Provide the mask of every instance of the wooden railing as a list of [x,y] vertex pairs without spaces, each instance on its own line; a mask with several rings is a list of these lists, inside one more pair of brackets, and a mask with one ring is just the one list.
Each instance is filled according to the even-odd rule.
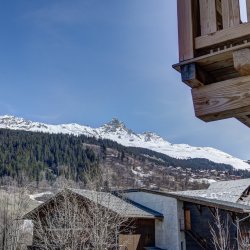
[[186,60],[194,58],[198,53],[199,55],[208,53],[215,48],[222,49],[248,42],[248,37],[250,40],[250,0],[245,0],[246,4],[247,22],[243,23],[241,20],[240,5],[239,0],[177,0],[178,4],[179,47],[179,56],[180,62]]
[[204,121],[212,121],[235,117],[241,122],[250,127],[250,66],[250,0],[245,0],[246,7],[245,12],[244,23],[241,19],[241,10],[239,0],[177,0],[178,15],[179,47],[179,63],[172,66],[181,73],[182,81],[192,88],[192,96],[196,116]]

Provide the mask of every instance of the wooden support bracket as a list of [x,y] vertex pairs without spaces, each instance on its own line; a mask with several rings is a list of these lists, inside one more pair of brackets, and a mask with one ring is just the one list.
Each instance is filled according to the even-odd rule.
[[248,114],[243,114],[236,117],[237,121],[238,120],[250,128],[250,113]]
[[204,70],[196,64],[194,63],[189,63],[191,64],[182,65],[181,68],[180,66],[181,70],[182,81],[192,88],[196,88],[213,82],[214,81],[212,77],[207,74]]
[[192,89],[192,93],[195,112],[196,116],[201,119],[207,122],[212,121],[228,118],[241,116],[241,114],[246,114],[250,113],[250,76],[245,76],[241,77],[235,78],[232,79]]
[[249,48],[245,48],[245,49],[238,50],[233,52],[234,67],[242,76],[246,75],[250,75],[250,50]]

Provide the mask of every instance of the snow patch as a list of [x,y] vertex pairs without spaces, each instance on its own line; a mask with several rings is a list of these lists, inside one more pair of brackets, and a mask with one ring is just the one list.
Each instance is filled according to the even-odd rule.
[[35,194],[29,195],[30,199],[40,203],[44,203],[41,201],[39,201],[36,199],[45,195],[53,195],[53,193],[48,191],[48,192],[37,193]]

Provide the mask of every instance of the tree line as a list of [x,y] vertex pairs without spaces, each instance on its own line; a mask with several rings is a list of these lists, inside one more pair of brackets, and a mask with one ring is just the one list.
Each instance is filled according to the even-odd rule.
[[[39,182],[43,178],[52,182],[59,176],[63,174],[66,178],[70,178],[76,181],[83,180],[83,170],[87,168],[98,167],[101,161],[106,161],[107,148],[111,148],[118,151],[123,162],[126,154],[141,161],[151,161],[156,164],[175,167],[190,168],[194,170],[214,169],[220,171],[226,171],[230,173],[244,177],[250,177],[250,172],[242,170],[234,170],[230,165],[214,163],[206,159],[178,159],[159,153],[147,149],[122,146],[116,142],[105,139],[98,139],[82,135],[78,136],[62,134],[52,134],[36,132],[18,131],[4,129],[0,129],[0,177],[5,176],[9,176],[16,179],[20,179],[24,176],[28,177],[30,180]],[[98,150],[93,146],[97,146]]]

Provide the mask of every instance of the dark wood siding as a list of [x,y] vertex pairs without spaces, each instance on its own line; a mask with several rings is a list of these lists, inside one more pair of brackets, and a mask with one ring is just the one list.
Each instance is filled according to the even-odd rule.
[[136,229],[135,230],[135,234],[139,234],[141,235],[138,248],[136,249],[138,250],[142,250],[145,248],[143,247],[151,246],[155,246],[155,220],[153,219],[137,219],[135,222]]
[[[202,239],[205,242],[207,242],[207,249],[209,249],[213,250],[214,248],[212,244],[209,223],[213,223],[214,219],[213,218],[212,210],[211,210],[207,207],[205,207],[186,202],[184,204],[186,210],[190,210],[190,214],[191,226],[190,230],[185,230],[186,238],[186,242],[187,250],[198,250],[205,249],[200,246],[198,242]],[[230,229],[230,234],[232,241],[232,243],[235,239],[237,234],[236,233],[236,228],[232,223],[232,218],[229,212],[223,211],[220,210],[222,220],[226,219],[228,214]]]

